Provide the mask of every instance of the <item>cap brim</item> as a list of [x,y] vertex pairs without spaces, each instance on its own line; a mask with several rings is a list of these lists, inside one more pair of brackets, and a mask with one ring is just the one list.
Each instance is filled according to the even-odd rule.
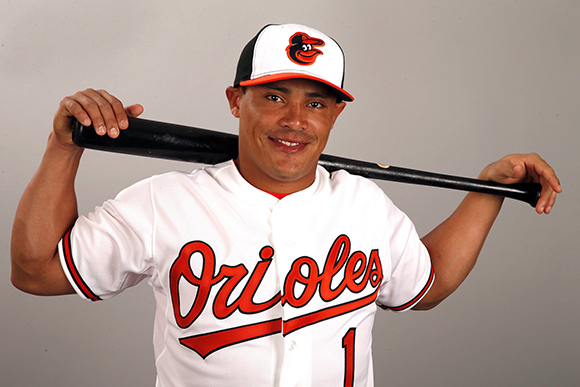
[[257,85],[279,81],[283,80],[294,79],[308,79],[320,82],[328,86],[333,89],[333,90],[341,100],[351,102],[355,98],[343,89],[323,79],[305,74],[299,73],[288,72],[286,73],[281,73],[263,76],[255,79],[242,81],[238,84],[241,86],[250,86]]

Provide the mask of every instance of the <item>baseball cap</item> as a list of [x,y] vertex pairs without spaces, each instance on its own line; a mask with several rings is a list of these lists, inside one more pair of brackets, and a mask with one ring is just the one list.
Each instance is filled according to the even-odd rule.
[[233,87],[256,85],[283,80],[299,78],[316,80],[330,86],[341,100],[348,101],[353,101],[353,97],[343,89],[345,63],[343,51],[336,41],[323,33],[309,27],[297,24],[287,24],[279,25],[271,24],[262,28],[258,33],[245,47],[240,55]]

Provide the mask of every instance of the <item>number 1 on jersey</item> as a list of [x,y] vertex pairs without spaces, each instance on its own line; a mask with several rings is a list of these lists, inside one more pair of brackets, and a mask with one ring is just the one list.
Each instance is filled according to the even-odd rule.
[[344,337],[343,336],[342,346],[345,352],[345,370],[344,387],[353,387],[354,383],[355,352],[355,342],[356,328],[350,328]]

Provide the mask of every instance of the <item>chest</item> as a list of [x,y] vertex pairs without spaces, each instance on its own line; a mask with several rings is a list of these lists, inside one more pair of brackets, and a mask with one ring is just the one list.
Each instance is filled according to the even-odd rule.
[[[362,215],[355,207],[330,212],[315,203],[310,203],[297,207],[283,200],[270,207],[257,205],[240,205],[218,198],[214,204],[211,199],[176,202],[159,210],[157,217],[154,239],[155,247],[154,254],[161,287],[170,294],[178,325],[188,327],[207,313],[221,320],[238,318],[242,324],[257,314],[269,314],[272,319],[277,314],[286,321],[344,304],[350,304],[374,296],[383,278],[383,266],[389,263],[382,257],[388,255],[388,246],[382,240],[382,227],[373,224],[373,217]],[[181,221],[174,222],[178,214]]]

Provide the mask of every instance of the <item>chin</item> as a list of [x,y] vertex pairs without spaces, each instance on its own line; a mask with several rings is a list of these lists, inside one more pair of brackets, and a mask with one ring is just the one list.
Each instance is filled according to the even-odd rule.
[[316,165],[308,167],[294,168],[283,167],[285,168],[278,168],[274,173],[274,177],[279,181],[285,183],[297,182],[303,180],[314,180],[316,168]]

